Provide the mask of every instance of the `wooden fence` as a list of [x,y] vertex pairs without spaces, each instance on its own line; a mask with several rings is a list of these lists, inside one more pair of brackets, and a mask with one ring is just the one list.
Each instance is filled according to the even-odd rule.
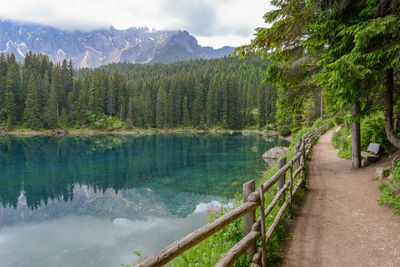
[[[215,265],[219,267],[226,266],[232,266],[246,251],[252,255],[252,260],[251,267],[266,266],[266,246],[275,229],[288,206],[290,213],[293,197],[302,184],[306,182],[306,157],[311,152],[312,146],[317,137],[327,130],[329,126],[326,124],[318,129],[309,133],[301,139],[300,139],[295,148],[295,152],[293,157],[290,161],[286,163],[286,157],[278,161],[278,170],[271,178],[261,185],[259,189],[255,189],[255,184],[254,180],[248,182],[243,185],[243,204],[238,207],[171,244],[167,247],[136,265],[136,267],[145,267],[162,266],[168,263],[178,256],[228,225],[240,218],[244,216],[244,238],[234,245]],[[272,223],[267,229],[265,226],[265,218],[280,201],[281,199],[283,203]],[[273,200],[265,207],[264,194],[277,182],[277,192]],[[257,207],[260,207],[261,217],[255,220],[255,212]],[[261,236],[262,246],[256,250],[256,243]],[[286,173],[289,171],[288,181],[286,181]]]

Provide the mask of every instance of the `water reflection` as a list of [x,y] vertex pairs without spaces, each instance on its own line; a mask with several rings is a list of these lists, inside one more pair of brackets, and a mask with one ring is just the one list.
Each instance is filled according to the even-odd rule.
[[[254,168],[259,170],[266,166],[258,157],[265,150],[277,144],[278,140],[268,141],[261,136],[221,135],[153,135],[133,137],[68,137],[59,139],[51,137],[36,137],[24,138],[4,137],[0,140],[0,201],[3,207],[10,206],[15,208],[22,191],[26,199],[26,205],[32,209],[36,209],[55,199],[72,200],[77,190],[75,185],[85,185],[97,192],[105,192],[112,187],[118,196],[118,190],[136,188],[146,188],[136,192],[139,198],[146,198],[149,191],[161,192],[157,196],[161,202],[166,202],[171,208],[182,201],[177,193],[181,192],[229,197],[236,193],[232,183],[254,175]],[[182,212],[174,209],[170,210],[183,217],[192,211]]]
[[118,266],[123,263],[132,264],[132,251],[139,249],[146,255],[151,254],[178,238],[202,225],[202,211],[207,203],[225,198],[230,198],[241,189],[241,183],[257,177],[267,167],[261,158],[264,151],[276,145],[288,145],[278,140],[258,135],[244,136],[238,134],[230,135],[182,135],[171,135],[67,137],[62,138],[46,137],[0,137],[0,255],[3,266],[70,266],[97,266],[102,259],[102,266]]

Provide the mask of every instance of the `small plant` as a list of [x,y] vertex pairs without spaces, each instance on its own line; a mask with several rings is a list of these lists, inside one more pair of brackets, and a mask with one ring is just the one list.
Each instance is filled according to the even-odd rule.
[[137,250],[132,253],[137,256],[138,256],[138,263],[142,262],[143,261],[142,252],[141,250]]
[[390,179],[388,184],[382,184],[379,188],[381,192],[381,195],[379,201],[380,204],[386,205],[394,209],[396,213],[400,214],[400,196],[398,191],[400,190],[400,162],[399,162],[394,166],[392,174],[392,178]]
[[342,128],[334,133],[333,132],[332,139],[332,145],[335,149],[339,149],[339,154],[338,152],[339,157],[347,159],[351,159],[352,155],[352,147],[351,132],[345,128],[343,126]]

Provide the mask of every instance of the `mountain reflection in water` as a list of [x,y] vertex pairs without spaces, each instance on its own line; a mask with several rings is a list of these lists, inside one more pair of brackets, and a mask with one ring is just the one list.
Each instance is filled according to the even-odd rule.
[[149,255],[203,224],[204,208],[213,201],[232,198],[234,194],[240,192],[242,183],[260,176],[267,166],[261,158],[262,152],[276,145],[288,145],[276,139],[259,135],[221,134],[160,134],[137,136],[99,136],[54,138],[42,136],[34,137],[0,137],[0,256],[5,266],[75,266],[83,264],[87,266],[114,266],[122,264],[134,264],[136,256],[132,255],[133,250],[142,250],[144,255]]

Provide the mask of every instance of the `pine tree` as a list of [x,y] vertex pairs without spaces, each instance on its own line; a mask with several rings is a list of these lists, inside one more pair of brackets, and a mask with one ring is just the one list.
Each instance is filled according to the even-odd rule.
[[228,93],[227,97],[228,113],[227,123],[229,128],[232,129],[239,129],[241,125],[241,123],[239,113],[240,109],[238,99],[238,84],[235,76],[233,74],[228,80],[228,87],[227,89]]
[[115,106],[114,99],[115,98],[114,93],[114,88],[112,85],[108,87],[107,98],[107,114],[111,116],[113,116],[115,112],[114,111]]
[[261,84],[260,85],[258,88],[258,124],[260,128],[263,128],[266,124],[266,97],[265,86]]
[[196,80],[194,90],[196,91],[194,92],[195,96],[193,101],[192,112],[192,122],[194,126],[200,126],[201,116],[204,115],[204,88],[203,86],[197,78]]
[[29,80],[28,85],[28,89],[25,106],[24,115],[24,122],[27,127],[34,129],[39,129],[43,127],[41,115],[40,100],[40,96],[41,78],[36,74],[32,74]]
[[190,120],[188,107],[188,103],[187,96],[184,97],[183,106],[183,124],[186,128],[187,127],[190,125]]
[[19,89],[20,84],[19,83],[20,79],[19,78],[19,72],[16,65],[11,60],[11,63],[8,63],[8,68],[6,78],[6,83],[5,104],[5,108],[6,106],[5,112],[7,115],[7,128],[11,128],[17,124],[18,120],[18,115],[17,113],[19,109],[17,99],[17,93]]
[[126,123],[127,123],[128,128],[132,128],[133,124],[133,114],[134,106],[134,102],[133,98],[130,98],[128,111]]
[[157,94],[157,99],[156,118],[157,128],[166,128],[167,116],[166,117],[167,104],[166,93],[163,87],[160,87],[160,88]]
[[91,77],[91,80],[89,92],[89,108],[93,113],[100,114],[104,113],[105,93],[105,80],[104,75],[99,71],[97,70],[96,69]]
[[45,119],[47,126],[49,129],[53,129],[57,126],[58,120],[58,109],[57,102],[56,87],[53,80],[50,89],[50,91],[48,103],[45,109]]
[[209,89],[207,94],[206,107],[206,122],[208,127],[212,127],[213,126],[217,123],[218,119],[218,96],[216,86],[216,81],[215,79],[210,82],[210,84]]
[[222,77],[221,78],[220,82],[221,100],[221,121],[222,125],[224,128],[228,128],[228,99],[227,82],[224,76]]
[[144,116],[144,122],[146,127],[151,127],[153,123],[152,120],[152,103],[151,99],[150,90],[147,90],[145,94],[144,105],[143,104]]
[[6,92],[7,69],[7,65],[5,57],[3,53],[1,53],[0,56],[0,123],[7,118],[6,111],[6,106],[5,102]]
[[39,95],[40,99],[39,98],[41,113],[44,114],[44,109],[48,102],[49,97],[50,85],[50,81],[49,72],[50,71],[46,70],[43,76],[43,79],[41,84],[40,97]]

